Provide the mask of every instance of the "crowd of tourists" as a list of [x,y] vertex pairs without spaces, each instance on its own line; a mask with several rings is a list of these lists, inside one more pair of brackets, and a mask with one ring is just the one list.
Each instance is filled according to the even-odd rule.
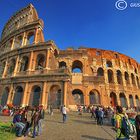
[[[140,113],[136,111],[138,110],[135,108],[122,108],[121,106],[117,106],[113,108],[112,107],[96,106],[88,106],[84,105],[84,106],[79,105],[78,104],[77,109],[79,115],[83,115],[83,113],[91,113],[91,118],[95,120],[97,125],[112,125],[116,131],[116,140],[128,140],[131,138],[137,137],[137,140],[140,140]],[[13,125],[15,126],[16,134],[19,137],[23,135],[26,136],[30,133],[30,135],[34,138],[42,133],[42,119],[44,119],[44,112],[43,106],[34,107],[34,108],[27,107],[23,108],[17,107],[12,107],[6,106],[4,107],[0,107],[0,111],[5,113],[9,112],[9,116],[13,116]],[[67,119],[67,114],[68,108],[64,105],[60,107],[60,111],[62,115],[62,119],[63,123],[66,123]],[[53,107],[49,105],[47,110],[50,115],[53,115]]]
[[13,116],[12,124],[11,125],[15,128],[15,132],[17,137],[26,136],[30,133],[31,137],[34,138],[37,136],[39,136],[42,132],[42,119],[44,119],[44,112],[45,114],[43,107],[44,106],[40,106],[32,108],[31,108],[28,106],[23,108],[21,107],[11,106],[13,107],[5,106],[2,108],[1,106],[1,110],[2,114],[4,112],[3,116],[4,115],[8,115]]
[[113,108],[112,107],[94,106],[78,106],[78,114],[81,115],[85,112],[89,113],[90,111],[91,115],[91,118],[94,118],[96,122],[97,125],[101,125],[105,124],[112,125],[114,128],[116,132],[116,140],[126,140],[135,139],[140,140],[140,114],[137,108],[122,108],[121,106],[117,106]]

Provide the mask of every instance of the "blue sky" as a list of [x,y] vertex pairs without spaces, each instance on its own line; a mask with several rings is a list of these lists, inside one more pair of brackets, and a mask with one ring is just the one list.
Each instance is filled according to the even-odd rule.
[[16,12],[30,3],[32,3],[37,10],[39,16],[44,22],[44,32],[45,40],[54,40],[57,46],[61,49],[65,49],[68,47],[72,47],[77,48],[83,46],[93,48],[98,48],[116,51],[127,55],[135,59],[140,63],[140,7],[130,7],[129,4],[135,2],[140,3],[140,0],[126,0],[128,7],[124,10],[121,11],[115,8],[115,2],[118,0],[0,0],[0,34],[4,26],[8,19]]

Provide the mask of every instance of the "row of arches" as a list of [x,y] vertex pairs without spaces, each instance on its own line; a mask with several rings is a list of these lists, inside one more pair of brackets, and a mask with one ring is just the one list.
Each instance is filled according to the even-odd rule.
[[[18,72],[27,71],[29,67],[29,62],[30,60],[28,56],[22,56],[24,57],[20,58],[18,65]],[[35,69],[37,70],[45,68],[46,60],[46,58],[44,54],[38,54],[35,63],[36,61],[36,64]],[[10,60],[9,63],[7,73],[7,75],[10,75],[14,72],[16,64],[16,59],[14,58]],[[1,66],[0,70],[1,74],[3,74],[4,68],[6,65],[5,61]]]
[[[20,35],[16,37],[14,41],[13,39],[13,47],[14,49],[19,48],[23,45],[23,40],[24,41],[23,37],[25,36],[22,35]],[[25,39],[26,37],[26,44],[24,44],[25,46],[26,45],[33,44],[34,40],[34,32],[30,32],[26,35]],[[12,46],[12,43],[11,44]]]
[[[127,100],[127,99],[124,93],[120,93],[119,96],[120,104],[122,107],[126,107],[130,106],[131,107],[135,107],[134,100],[135,97],[136,105],[138,107],[140,107],[140,100],[138,96],[136,94],[134,98],[130,93],[128,100],[130,100],[128,101]],[[116,94],[113,92],[111,92],[110,95],[110,102],[111,106],[116,106],[118,103]],[[128,103],[129,102],[129,106]]]
[[[48,96],[48,101],[45,101],[49,103],[47,104],[51,104],[54,108],[60,107],[60,106],[62,103],[62,95],[60,86],[56,85],[53,85],[52,87],[51,85]],[[31,106],[37,106],[41,104],[42,102],[43,95],[42,94],[42,88],[40,86],[36,85],[34,86],[33,86],[29,95],[29,100],[28,105]],[[14,92],[13,91],[13,95],[12,104],[15,106],[21,106],[23,102],[22,103],[23,99],[24,89],[22,86],[17,86]],[[3,91],[3,93],[1,99],[1,105],[3,106],[7,104],[8,99],[10,95],[9,96],[9,91],[10,91],[8,87],[6,87]],[[28,100],[28,97],[27,98]]]
[[[75,60],[72,64],[72,72],[81,72],[82,74],[83,70],[83,63],[81,61],[77,60]],[[67,66],[66,62],[62,61],[60,62],[59,63],[59,68],[63,68],[67,67]],[[112,68],[113,66],[111,61],[109,60],[107,60],[106,63],[106,67],[108,68]],[[138,74],[136,67],[134,71],[136,75],[137,74]]]
[[[128,98],[127,99],[124,93],[120,93],[119,95],[119,99],[118,100],[117,101],[117,96],[115,92],[111,92],[110,95],[110,104],[111,106],[115,106],[118,105],[118,101],[119,100],[122,107],[129,107],[127,106],[134,107],[135,105],[138,107],[140,107],[140,101],[138,96],[136,94],[134,98],[133,95],[130,94]],[[51,86],[51,87],[49,91],[48,98],[48,100],[46,101],[50,106],[51,104],[54,108],[61,107],[59,106],[63,104],[63,97],[62,90],[59,85],[55,85]],[[28,105],[33,106],[37,106],[41,104],[42,100],[42,89],[40,86],[36,85],[32,87],[29,99]],[[21,87],[23,86],[17,86],[14,93],[13,97],[12,104],[16,106],[20,106],[22,103],[24,91],[25,90]],[[74,89],[71,94],[72,94],[74,100],[74,104],[77,105],[82,105],[85,103],[84,100],[84,93],[79,89]],[[99,91],[95,89],[94,89],[90,91],[88,95],[89,97],[89,104],[94,104],[98,105],[101,104],[101,99]],[[7,104],[7,102],[9,95],[9,91],[10,91],[8,87],[6,87],[3,91],[3,92],[1,100],[1,105],[3,105],[3,106]],[[136,102],[135,104],[134,101]],[[133,99],[135,98],[135,100]]]

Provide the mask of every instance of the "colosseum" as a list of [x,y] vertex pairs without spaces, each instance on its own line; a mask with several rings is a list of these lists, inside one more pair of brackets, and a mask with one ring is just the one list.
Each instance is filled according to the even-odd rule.
[[60,50],[52,40],[45,41],[43,33],[43,21],[39,18],[36,10],[32,4],[30,4],[13,15],[6,24],[2,32],[0,43],[0,76],[1,74],[0,83],[0,105],[12,104],[16,106],[34,106],[43,105],[46,109],[48,105],[52,105],[53,108],[57,108],[64,104],[69,108],[73,108],[77,105],[97,105],[112,106],[121,105],[124,107],[140,107],[140,85],[139,81],[140,75],[140,64],[133,59],[123,54],[117,52],[95,48],[91,48],[79,47],[78,49],[68,48],[65,50]]

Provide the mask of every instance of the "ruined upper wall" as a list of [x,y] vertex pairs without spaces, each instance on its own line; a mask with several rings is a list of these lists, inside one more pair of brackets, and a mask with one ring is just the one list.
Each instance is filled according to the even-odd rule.
[[[89,61],[92,61],[93,59],[94,58],[100,61],[100,60],[104,59],[108,60],[112,60],[114,59],[117,66],[117,62],[118,64],[120,60],[124,65],[128,65],[127,64],[131,66],[134,66],[134,68],[138,68],[140,71],[140,64],[134,59],[130,57],[125,55],[118,52],[113,51],[109,50],[105,50],[96,48],[89,48],[83,47],[85,48],[81,48],[74,50],[76,49],[70,48],[69,48],[66,50],[60,50],[59,58],[60,57],[71,57],[73,59],[83,56],[87,56]],[[74,55],[75,57],[75,58],[73,57]],[[93,62],[88,62],[91,63]]]
[[[39,20],[38,15],[36,10],[31,3],[30,5],[29,5],[26,7],[22,9],[13,15],[9,20],[4,27],[3,32],[2,30],[1,40],[2,40],[8,36],[10,34],[18,29],[19,29],[29,24]],[[43,21],[41,21],[42,23],[42,27],[43,25]]]

